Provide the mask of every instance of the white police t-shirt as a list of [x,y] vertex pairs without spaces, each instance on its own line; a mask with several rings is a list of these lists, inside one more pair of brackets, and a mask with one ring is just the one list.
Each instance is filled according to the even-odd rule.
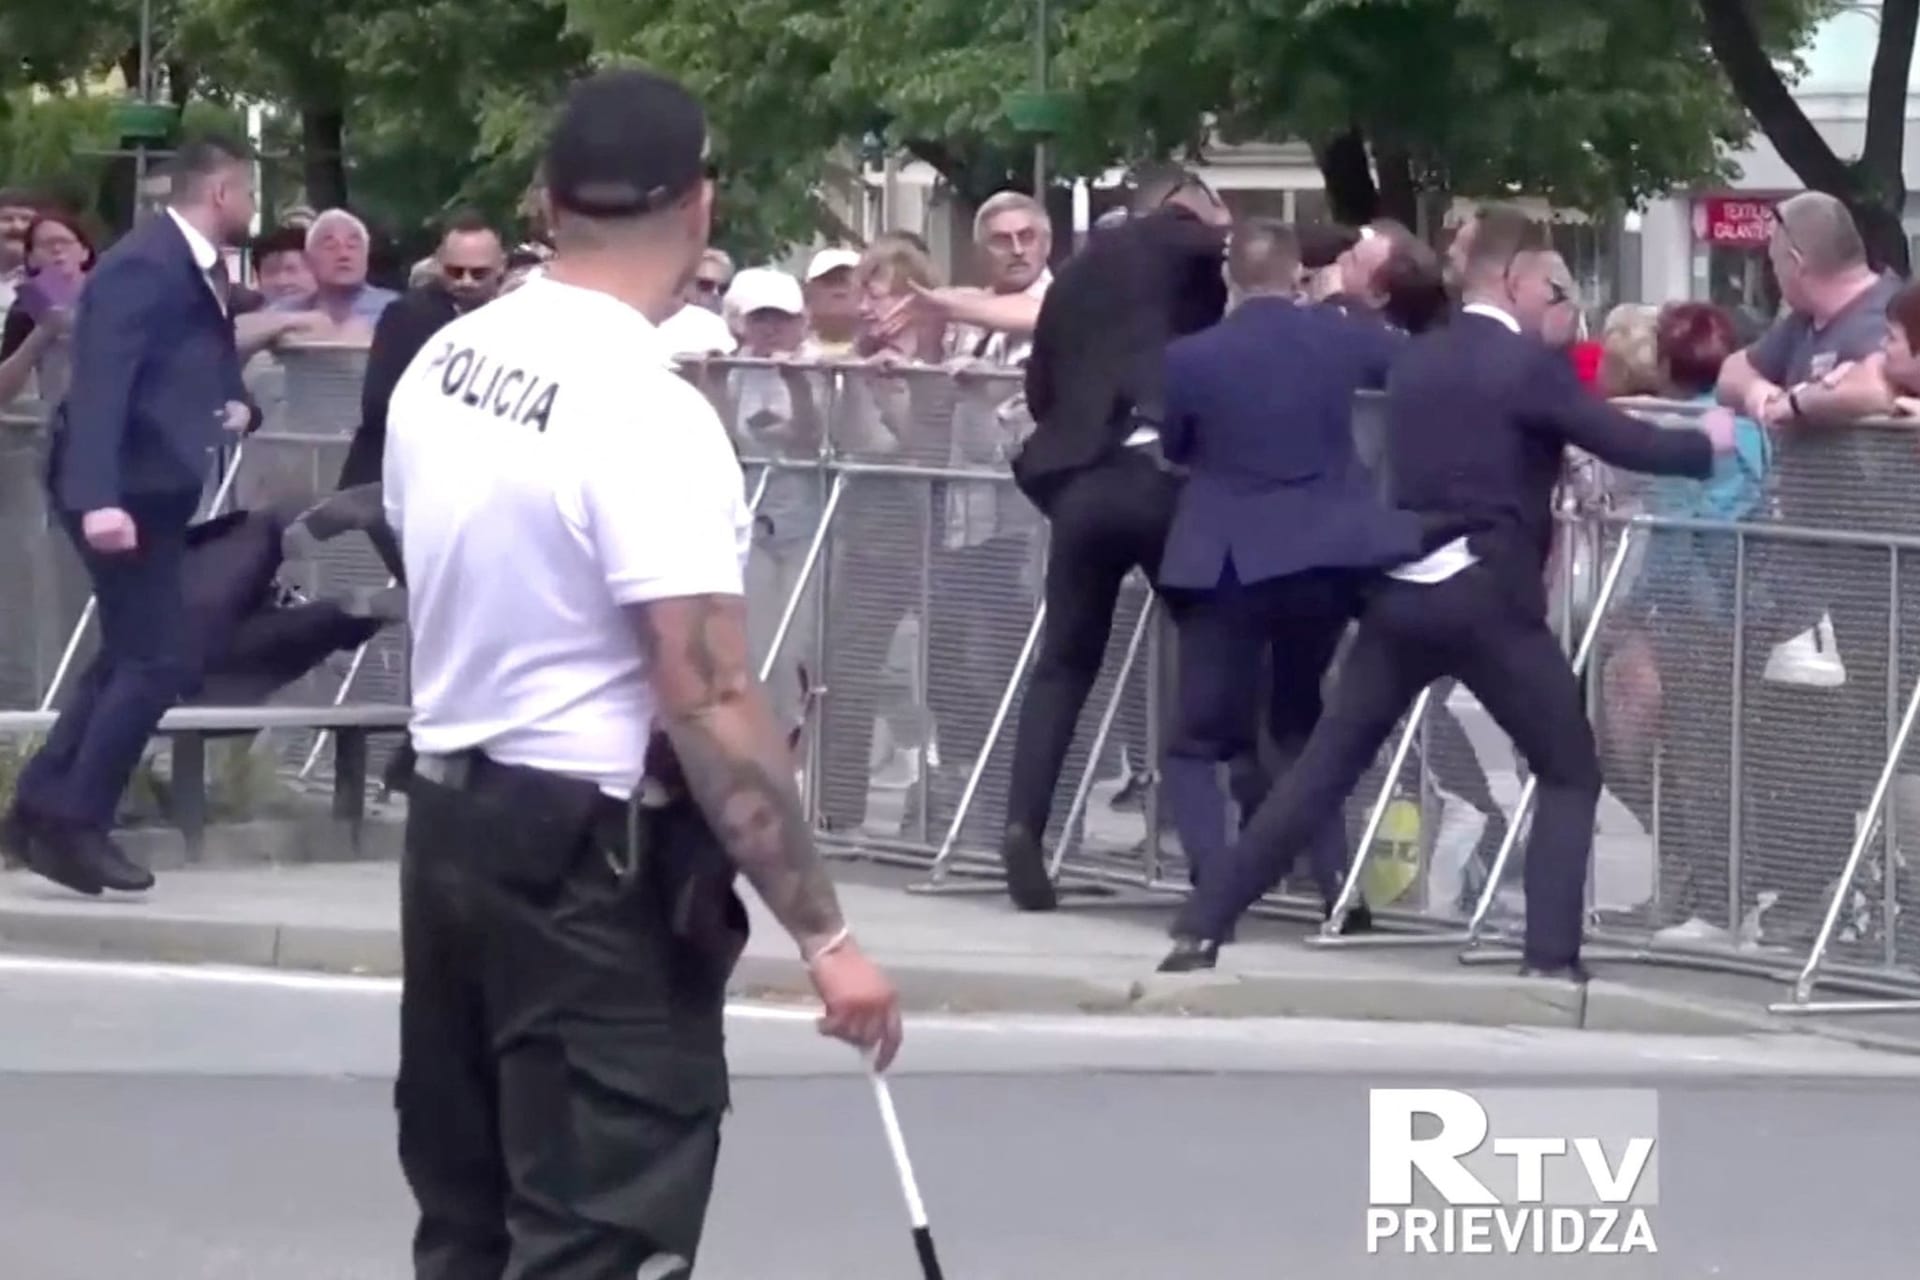
[[712,405],[676,373],[655,326],[612,296],[542,277],[451,323],[410,363],[391,399],[384,466],[386,510],[403,546],[412,626],[413,745],[424,756],[481,749],[496,760],[594,781],[607,793],[625,798],[640,777],[655,711],[643,655],[620,606],[695,595],[741,595],[752,526],[736,455]]

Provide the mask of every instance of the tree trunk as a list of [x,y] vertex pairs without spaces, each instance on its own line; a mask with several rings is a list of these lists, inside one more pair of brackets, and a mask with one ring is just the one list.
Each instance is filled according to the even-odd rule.
[[1379,199],[1375,216],[1392,218],[1412,230],[1419,225],[1420,205],[1420,188],[1414,176],[1411,156],[1404,147],[1379,142],[1373,149],[1379,174]]
[[336,107],[310,108],[301,111],[302,176],[307,203],[317,211],[346,206],[348,193],[344,161],[344,112]]
[[183,114],[189,102],[194,83],[194,76],[190,67],[184,62],[177,60],[169,60],[165,63],[166,73],[166,86],[169,99],[178,113]]
[[1323,176],[1331,215],[1334,221],[1352,226],[1361,226],[1378,216],[1381,205],[1381,193],[1375,184],[1364,134],[1356,127],[1314,147],[1315,160]]
[[124,49],[116,60],[117,66],[124,80],[129,94],[137,96],[141,89],[140,78],[140,69],[141,63],[139,46],[135,44]]
[[1876,269],[1890,271],[1903,277],[1910,273],[1909,245],[1899,207],[1888,207],[1886,203],[1848,200],[1848,206],[1862,235],[1870,262]]
[[1905,199],[1903,163],[1907,74],[1913,50],[1920,0],[1885,0],[1881,10],[1880,34],[1869,87],[1869,112],[1864,153],[1858,165],[1842,161],[1802,108],[1779,74],[1744,0],[1697,0],[1710,47],[1738,98],[1784,161],[1809,189],[1825,192],[1845,202],[1854,215],[1874,266],[1905,273],[1910,259],[1901,220]]

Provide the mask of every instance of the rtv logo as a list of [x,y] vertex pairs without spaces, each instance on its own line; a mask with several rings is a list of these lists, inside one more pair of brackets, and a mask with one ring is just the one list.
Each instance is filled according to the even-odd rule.
[[1657,1253],[1658,1249],[1648,1208],[1658,1203],[1656,1093],[1644,1090],[1528,1090],[1372,1089],[1370,1093],[1368,1252],[1459,1254]]

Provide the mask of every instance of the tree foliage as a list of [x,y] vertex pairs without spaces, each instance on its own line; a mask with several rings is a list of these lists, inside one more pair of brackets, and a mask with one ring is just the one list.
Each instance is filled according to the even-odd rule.
[[[827,218],[821,187],[850,177],[866,147],[909,153],[935,165],[965,202],[1029,180],[1032,144],[1007,122],[1007,97],[1033,81],[1036,0],[510,0],[153,0],[156,56],[174,98],[277,103],[312,200],[344,196],[392,227],[417,227],[455,202],[474,201],[503,215],[527,180],[543,129],[567,79],[593,63],[639,61],[681,76],[707,102],[716,132],[724,238],[750,256],[810,234]],[[1051,80],[1073,107],[1050,151],[1055,172],[1075,177],[1141,158],[1201,150],[1220,140],[1299,138],[1312,147],[1342,217],[1391,212],[1409,220],[1442,197],[1527,191],[1593,209],[1719,174],[1724,151],[1767,114],[1726,54],[1726,15],[1736,14],[1744,53],[1767,69],[1801,40],[1831,0],[1242,0],[1047,0]],[[8,0],[0,9],[0,84],[59,84],[126,61],[137,44],[138,0]],[[1885,179],[1884,135],[1871,172],[1847,170],[1860,189]],[[1838,162],[1809,185],[1838,186]]]
[[[1200,150],[1212,139],[1299,138],[1313,146],[1338,213],[1360,219],[1385,210],[1412,221],[1422,194],[1488,195],[1523,190],[1576,206],[1604,207],[1721,173],[1725,148],[1744,140],[1751,123],[1716,67],[1698,11],[1670,0],[1583,0],[1578,6],[1529,0],[1051,0],[1047,33],[1053,82],[1076,107],[1054,150],[1059,171],[1083,176],[1131,159]],[[799,186],[828,147],[872,132],[936,166],[966,198],[1025,182],[1030,146],[1006,124],[1006,96],[1032,81],[1035,0],[823,0],[753,0],[723,7],[706,0],[573,0],[574,16],[600,49],[679,72],[707,98],[740,166]],[[1792,48],[1826,0],[1754,0],[1756,38],[1773,55]]]

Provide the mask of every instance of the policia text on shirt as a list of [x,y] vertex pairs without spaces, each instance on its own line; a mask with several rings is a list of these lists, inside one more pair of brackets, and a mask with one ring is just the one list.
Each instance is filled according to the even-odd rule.
[[544,169],[557,254],[542,277],[450,323],[399,380],[390,405],[383,496],[404,556],[413,639],[414,751],[402,896],[404,978],[398,1105],[402,1164],[420,1206],[414,1273],[423,1280],[656,1280],[692,1274],[730,1096],[723,1047],[724,990],[747,933],[733,878],[742,871],[800,947],[826,1008],[821,1029],[890,1061],[901,1039],[896,993],[853,942],[799,806],[788,748],[749,663],[742,568],[752,529],[738,463],[712,406],[674,372],[655,328],[706,242],[713,193],[704,173],[704,118],[685,91],[646,72],[598,75],[576,87],[550,141]]

